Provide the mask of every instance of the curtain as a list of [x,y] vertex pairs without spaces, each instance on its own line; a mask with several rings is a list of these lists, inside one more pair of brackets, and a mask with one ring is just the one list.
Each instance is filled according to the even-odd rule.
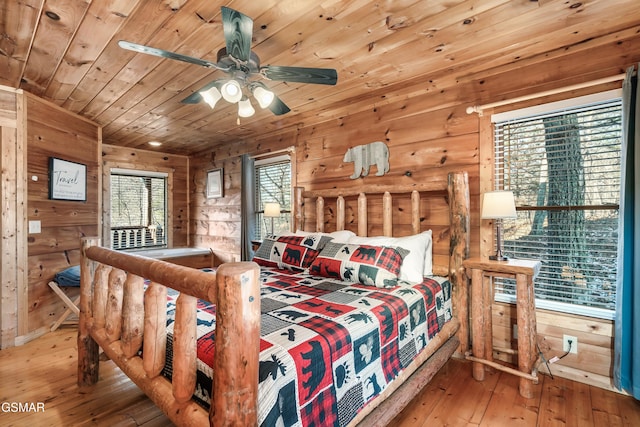
[[640,173],[640,151],[637,147],[640,143],[640,96],[638,96],[638,77],[634,75],[634,67],[630,67],[623,83],[622,113],[623,135],[621,154],[621,184],[618,260],[618,270],[614,354],[614,383],[616,387],[633,395],[636,399],[640,399]]
[[241,261],[247,261],[253,259],[253,251],[251,241],[255,239],[255,172],[254,161],[249,155],[245,154],[242,158],[241,183]]

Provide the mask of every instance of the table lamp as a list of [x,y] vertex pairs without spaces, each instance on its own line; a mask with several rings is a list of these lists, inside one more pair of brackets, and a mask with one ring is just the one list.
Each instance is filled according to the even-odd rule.
[[496,254],[489,257],[492,260],[505,261],[509,259],[502,253],[502,220],[505,218],[517,218],[514,196],[512,191],[499,190],[484,193],[482,206],[481,219],[493,219],[497,220]]
[[274,203],[265,203],[264,206],[264,217],[269,218],[271,218],[271,233],[273,236],[274,232],[274,218],[279,217],[280,215],[280,204],[276,202],[272,202]]

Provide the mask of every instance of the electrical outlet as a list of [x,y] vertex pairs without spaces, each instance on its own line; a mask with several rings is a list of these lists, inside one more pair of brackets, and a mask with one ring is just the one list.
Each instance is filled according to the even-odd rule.
[[[577,354],[578,352],[578,340],[576,336],[563,335],[563,351],[567,352],[568,351],[573,354]],[[571,341],[571,345],[569,345],[569,341]]]

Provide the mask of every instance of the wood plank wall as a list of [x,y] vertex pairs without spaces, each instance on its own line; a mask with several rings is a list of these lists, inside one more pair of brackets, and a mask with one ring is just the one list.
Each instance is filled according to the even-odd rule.
[[109,176],[111,168],[118,168],[152,172],[163,172],[168,174],[168,182],[169,212],[168,225],[169,233],[167,237],[169,247],[185,247],[190,246],[189,220],[190,216],[189,195],[192,184],[188,177],[189,165],[189,158],[186,156],[167,154],[159,151],[134,149],[103,144],[101,152],[101,161],[103,189],[103,217],[104,221],[103,238],[103,245],[109,245],[109,230],[110,204],[108,199],[109,189]]
[[26,251],[24,243],[26,236],[25,202],[26,196],[25,177],[26,150],[24,139],[25,128],[24,117],[24,99],[21,91],[0,86],[0,168],[2,172],[2,181],[0,185],[0,200],[2,204],[0,219],[1,240],[0,249],[0,349],[13,346],[17,337],[26,332],[27,290]]
[[[212,249],[216,258],[216,262],[240,261],[241,221],[241,170],[242,158],[236,156],[219,159],[212,153],[200,156],[195,156],[191,158],[190,180],[192,184],[190,195],[192,213],[190,222],[193,233],[193,245],[197,247],[208,247]],[[206,191],[207,171],[223,168],[223,198],[206,198]]]
[[[80,262],[80,237],[98,235],[98,230],[101,197],[99,190],[101,178],[99,166],[99,149],[101,142],[101,130],[98,125],[35,96],[25,93],[27,108],[27,144],[28,150],[27,173],[28,201],[27,215],[29,221],[41,221],[41,233],[28,235],[28,335],[34,336],[48,331],[49,327],[64,310],[60,300],[47,285],[57,271]],[[87,182],[86,201],[49,200],[49,160],[50,156],[87,165]]]
[[[432,180],[444,180],[451,170],[466,170],[469,174],[472,219],[471,255],[487,255],[492,247],[491,223],[479,219],[480,194],[492,188],[493,141],[489,110],[482,116],[465,114],[466,107],[530,94],[619,74],[640,59],[640,38],[633,36],[624,40],[613,40],[604,48],[593,49],[585,45],[546,56],[530,58],[519,62],[522,66],[499,66],[482,75],[456,76],[457,70],[452,70],[445,75],[425,76],[425,81],[392,93],[394,100],[376,99],[349,105],[342,105],[314,117],[306,116],[296,129],[287,128],[254,141],[245,141],[198,155],[192,164],[191,176],[196,186],[204,179],[206,168],[225,166],[225,176],[231,174],[231,184],[225,183],[227,194],[224,199],[204,200],[203,189],[192,192],[193,220],[196,224],[194,240],[219,242],[230,253],[240,254],[239,238],[240,210],[238,201],[240,160],[238,156],[246,152],[255,154],[295,147],[297,173],[293,180],[309,189],[359,186],[365,184],[407,184]],[[547,358],[562,354],[562,334],[577,336],[581,345],[578,355],[571,355],[552,366],[554,374],[610,388],[612,363],[613,330],[611,321],[538,310],[538,333]],[[350,180],[354,164],[341,162],[347,147],[383,140],[390,148],[390,172],[384,176]],[[515,306],[494,303],[494,344],[515,348],[515,342],[511,337],[515,316]],[[559,94],[503,107],[495,112],[564,99],[619,87],[618,82]],[[443,207],[427,207],[429,221],[446,221],[440,217]],[[435,232],[434,245],[444,248],[446,235]],[[235,231],[232,239],[224,238],[221,233]],[[509,361],[509,355],[496,354],[497,358]],[[369,234],[381,234],[374,227]],[[443,249],[433,249],[435,257]]]

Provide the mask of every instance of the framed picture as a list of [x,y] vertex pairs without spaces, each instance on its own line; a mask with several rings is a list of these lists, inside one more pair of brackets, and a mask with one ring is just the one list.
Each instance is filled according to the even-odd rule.
[[49,199],[56,200],[82,201],[86,201],[87,176],[86,165],[57,158],[49,157]]
[[215,169],[207,172],[207,176],[206,195],[207,198],[216,198],[223,197],[223,169]]

